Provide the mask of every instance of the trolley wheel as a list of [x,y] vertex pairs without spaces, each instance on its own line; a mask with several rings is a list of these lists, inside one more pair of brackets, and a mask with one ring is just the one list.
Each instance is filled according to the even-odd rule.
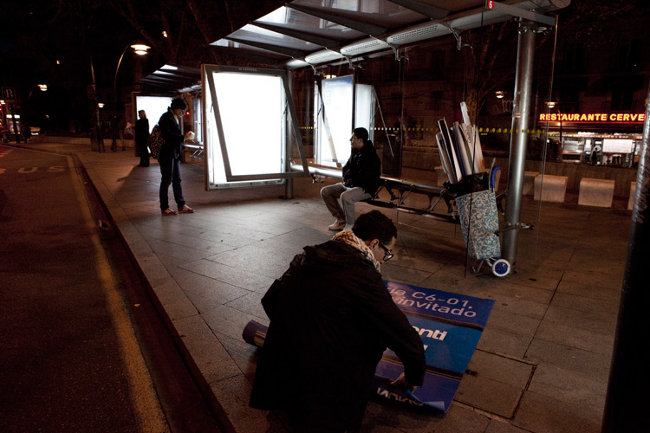
[[507,260],[503,259],[497,259],[492,265],[492,271],[495,276],[499,277],[503,277],[507,276],[510,272],[511,270],[511,266],[509,262]]

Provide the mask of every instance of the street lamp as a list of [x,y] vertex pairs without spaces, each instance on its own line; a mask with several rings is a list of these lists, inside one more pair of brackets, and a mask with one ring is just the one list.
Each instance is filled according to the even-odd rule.
[[555,157],[561,160],[564,148],[563,143],[563,123],[561,113],[559,106],[559,102],[553,101],[546,101],[545,104],[549,109],[549,111],[555,109],[558,115],[558,120],[560,128],[559,131],[559,148],[558,150],[559,154]]
[[[117,143],[116,141],[117,133],[117,78],[120,66],[123,58],[129,48],[132,48],[136,54],[142,56],[146,55],[150,47],[144,44],[134,44],[132,45],[127,45],[124,49],[118,61],[114,77],[113,96],[113,129],[111,149],[113,152],[117,151]],[[124,151],[127,149],[123,143],[122,150]]]

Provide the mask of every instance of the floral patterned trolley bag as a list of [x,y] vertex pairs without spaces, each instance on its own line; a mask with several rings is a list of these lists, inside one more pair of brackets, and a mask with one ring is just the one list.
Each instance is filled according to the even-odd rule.
[[494,275],[501,277],[507,275],[510,270],[510,264],[501,257],[500,243],[498,234],[499,230],[499,224],[495,193],[491,190],[483,190],[459,196],[455,198],[458,210],[461,228],[468,250],[469,255],[478,260],[484,261],[491,266]]

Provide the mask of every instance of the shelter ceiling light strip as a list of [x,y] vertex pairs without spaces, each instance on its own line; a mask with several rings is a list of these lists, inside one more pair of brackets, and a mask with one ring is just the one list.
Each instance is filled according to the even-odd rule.
[[309,55],[305,57],[305,62],[312,64],[322,63],[330,61],[337,60],[343,58],[343,55],[337,52],[329,50],[322,50],[315,53]]
[[398,32],[388,37],[387,40],[388,44],[393,45],[401,45],[428,39],[448,34],[450,33],[449,28],[437,23],[428,23],[415,27],[413,27],[404,31]]
[[382,40],[374,38],[369,38],[362,41],[343,47],[340,51],[342,55],[347,56],[354,56],[363,54],[383,49],[389,48],[389,44]]

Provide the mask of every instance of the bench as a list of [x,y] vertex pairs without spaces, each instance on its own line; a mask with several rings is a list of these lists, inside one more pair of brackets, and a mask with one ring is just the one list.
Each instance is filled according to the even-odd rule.
[[[422,215],[426,215],[449,222],[457,223],[458,219],[451,203],[453,196],[444,188],[437,186],[433,186],[414,183],[398,179],[386,177],[380,177],[381,183],[380,187],[372,198],[361,201],[374,206],[394,209],[405,212]],[[411,194],[419,194],[428,197],[428,206],[418,208],[406,205],[405,201]],[[435,212],[435,209],[442,200],[447,206],[447,213],[442,213]],[[380,199],[379,194],[383,188],[386,190],[390,196],[388,201]]]
[[615,180],[606,179],[588,178],[584,177],[580,181],[578,204],[580,205],[602,207],[612,207],[615,185]]
[[[371,199],[362,200],[361,202],[378,207],[394,209],[405,212],[429,216],[449,222],[457,223],[458,219],[451,203],[453,197],[444,187],[419,184],[398,179],[382,176],[380,186]],[[341,171],[333,168],[316,166],[310,165],[308,168],[314,183],[323,182],[318,177],[329,177],[341,179],[342,175]],[[428,199],[428,206],[418,208],[406,205],[406,199],[412,194],[416,194],[425,195]],[[447,206],[446,213],[441,213],[435,212],[435,208],[443,201]],[[388,200],[382,200],[379,193],[383,190],[387,190],[389,196]],[[302,166],[292,163],[291,168],[295,170],[302,170]]]
[[568,177],[566,176],[544,175],[539,174],[535,176],[534,185],[534,199],[539,201],[556,202],[564,202],[565,200]]
[[204,145],[199,143],[183,143],[183,148],[192,150],[192,152],[190,155],[191,158],[201,158],[203,155],[204,149]]

